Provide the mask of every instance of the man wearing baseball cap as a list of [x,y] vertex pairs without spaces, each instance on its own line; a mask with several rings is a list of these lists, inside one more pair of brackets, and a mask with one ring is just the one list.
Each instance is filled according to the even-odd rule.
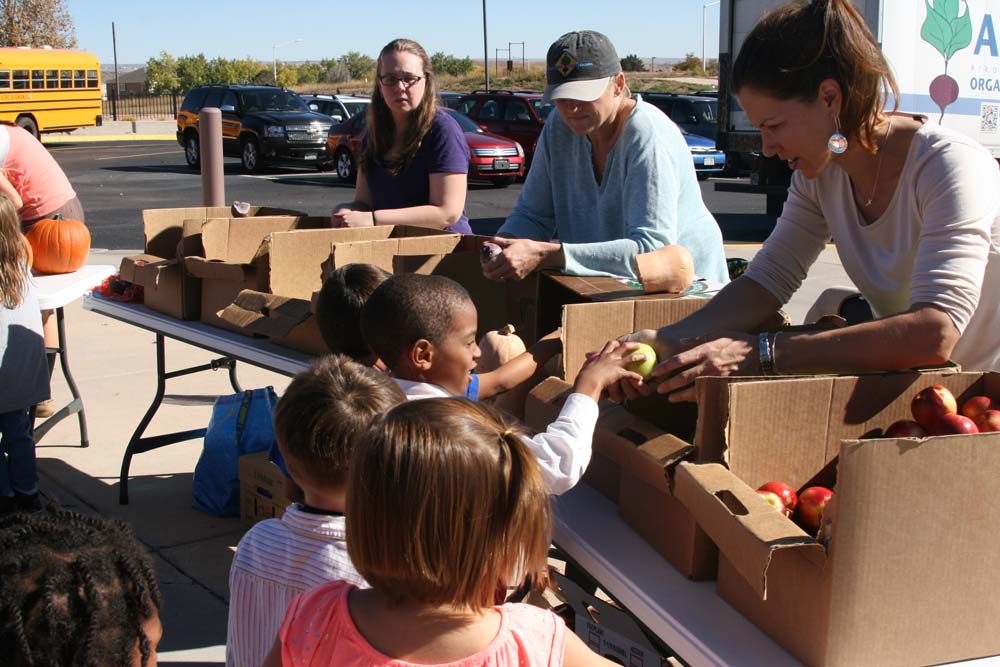
[[634,256],[667,245],[683,245],[693,254],[696,275],[719,287],[729,281],[719,227],[703,203],[690,152],[678,127],[657,108],[631,97],[617,52],[608,38],[599,32],[585,30],[565,34],[548,48],[545,100],[555,103],[558,113],[551,113],[541,134],[523,190],[495,240],[503,251],[484,267],[485,276],[497,280],[521,279],[536,269],[553,268],[572,275],[606,275],[635,277]]

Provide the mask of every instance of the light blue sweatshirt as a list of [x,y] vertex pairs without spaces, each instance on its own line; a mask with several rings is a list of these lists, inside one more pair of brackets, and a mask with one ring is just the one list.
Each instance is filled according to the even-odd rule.
[[544,241],[558,238],[562,243],[567,275],[606,275],[635,277],[634,256],[671,244],[683,245],[694,257],[696,276],[720,285],[729,282],[720,229],[703,202],[689,149],[678,127],[657,108],[640,100],[632,111],[607,160],[603,181],[598,185],[593,171],[590,139],[573,134],[555,109],[549,116],[540,137],[527,179],[514,209],[498,232],[502,235]]

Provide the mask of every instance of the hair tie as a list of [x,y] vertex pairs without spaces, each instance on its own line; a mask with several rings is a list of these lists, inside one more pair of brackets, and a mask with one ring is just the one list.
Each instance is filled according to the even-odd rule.
[[508,430],[504,431],[501,437],[505,439],[512,435],[514,430],[510,429],[506,429]]

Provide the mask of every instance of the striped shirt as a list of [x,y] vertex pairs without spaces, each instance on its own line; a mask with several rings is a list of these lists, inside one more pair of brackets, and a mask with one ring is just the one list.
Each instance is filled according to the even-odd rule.
[[289,604],[296,595],[324,583],[341,580],[364,586],[365,582],[356,571],[349,558],[345,538],[345,517],[307,512],[294,504],[289,506],[281,519],[268,519],[253,526],[240,541],[231,567],[229,583],[230,594],[226,664],[231,667],[256,667],[262,664],[277,636],[279,627]]

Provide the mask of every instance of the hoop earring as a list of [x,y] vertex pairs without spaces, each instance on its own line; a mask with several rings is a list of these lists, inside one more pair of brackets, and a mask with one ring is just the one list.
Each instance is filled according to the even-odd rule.
[[839,117],[834,117],[836,130],[830,137],[828,141],[828,149],[835,154],[843,154],[848,149],[848,140],[840,131]]

